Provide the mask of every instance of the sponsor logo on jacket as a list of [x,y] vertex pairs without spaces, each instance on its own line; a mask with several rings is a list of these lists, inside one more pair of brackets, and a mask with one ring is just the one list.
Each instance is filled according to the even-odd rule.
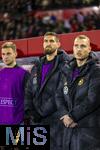
[[16,99],[4,97],[0,97],[0,106],[7,106],[11,107],[16,106]]

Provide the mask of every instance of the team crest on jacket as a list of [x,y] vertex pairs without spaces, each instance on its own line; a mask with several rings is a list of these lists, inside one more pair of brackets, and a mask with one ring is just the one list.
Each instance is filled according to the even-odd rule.
[[33,78],[33,84],[37,84],[37,76]]
[[64,85],[63,91],[64,95],[67,95],[68,93],[68,89],[67,84],[65,87]]
[[84,83],[84,79],[83,78],[79,80],[78,85],[80,86]]

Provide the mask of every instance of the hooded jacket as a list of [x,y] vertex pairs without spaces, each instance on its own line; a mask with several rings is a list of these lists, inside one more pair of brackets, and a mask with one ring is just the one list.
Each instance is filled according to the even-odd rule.
[[69,60],[70,59],[68,55],[62,50],[58,50],[58,53],[54,61],[54,65],[53,68],[47,75],[42,86],[40,85],[42,66],[44,63],[46,59],[46,57],[45,56],[40,58],[39,61],[35,62],[31,72],[31,77],[28,83],[26,90],[25,99],[26,99],[25,104],[25,117],[27,117],[31,115],[35,120],[40,120],[41,117],[45,118],[46,117],[47,117],[56,111],[55,98],[56,89],[57,89],[60,77],[60,71],[66,60],[67,64]]
[[73,79],[72,78],[73,70],[77,67],[75,59],[72,59],[69,64],[69,66],[66,64],[62,69],[62,77],[57,92],[56,97],[56,101],[57,107],[60,113],[59,117],[61,117],[66,114],[67,114],[79,125],[75,128],[66,128],[64,132],[63,139],[63,150],[95,150],[100,149],[100,95],[100,65],[99,61],[96,56],[92,51],[89,56],[88,60],[86,64],[78,68],[79,69],[79,73],[77,77]]

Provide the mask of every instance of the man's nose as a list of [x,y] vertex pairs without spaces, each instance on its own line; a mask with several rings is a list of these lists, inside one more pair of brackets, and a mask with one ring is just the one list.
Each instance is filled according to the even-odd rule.
[[47,43],[49,46],[51,43],[51,41],[48,40]]
[[79,51],[82,49],[81,46],[78,46],[77,49]]

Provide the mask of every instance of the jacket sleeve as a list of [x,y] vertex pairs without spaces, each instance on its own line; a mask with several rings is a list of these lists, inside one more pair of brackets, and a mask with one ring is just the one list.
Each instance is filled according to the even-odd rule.
[[30,78],[30,74],[27,70],[24,77],[24,88],[26,88],[28,81]]
[[31,114],[33,109],[34,109],[33,106],[33,100],[35,92],[35,89],[33,92],[33,77],[36,73],[36,65],[35,62],[31,71],[31,73],[28,79],[27,83],[25,87],[25,96],[24,105],[24,109],[25,115],[24,113],[25,117],[24,115],[25,118],[29,118]]
[[67,114],[68,114],[67,105],[67,101],[66,103],[65,99],[69,98],[67,94],[64,96],[64,90],[63,92],[64,88],[64,85],[63,76],[61,76],[58,87],[55,98],[57,109],[57,115],[59,119],[63,116]]
[[33,96],[32,90],[32,86],[31,82],[32,84],[31,76],[26,85],[25,92],[25,96],[24,105],[25,117],[24,115],[25,119],[26,119],[30,117],[30,115],[32,108],[32,104],[33,106],[32,102]]
[[99,99],[100,92],[100,68],[98,67],[96,67],[91,73],[89,86],[88,90],[88,94],[86,99],[84,99],[84,101],[80,104],[75,107],[74,108],[69,114],[70,117],[75,121],[81,120],[84,116],[85,117],[94,111],[99,107],[100,107],[100,97]]
[[37,72],[37,68],[39,64],[35,63],[34,64],[34,65],[31,71],[31,74],[29,79],[26,85],[25,91],[25,95],[24,108],[24,117],[25,119],[23,120],[32,120],[30,121],[36,120],[36,121],[40,119],[40,117],[35,108],[33,103],[33,99],[35,99],[35,96],[37,88],[37,81],[33,86],[33,77],[36,77]]

